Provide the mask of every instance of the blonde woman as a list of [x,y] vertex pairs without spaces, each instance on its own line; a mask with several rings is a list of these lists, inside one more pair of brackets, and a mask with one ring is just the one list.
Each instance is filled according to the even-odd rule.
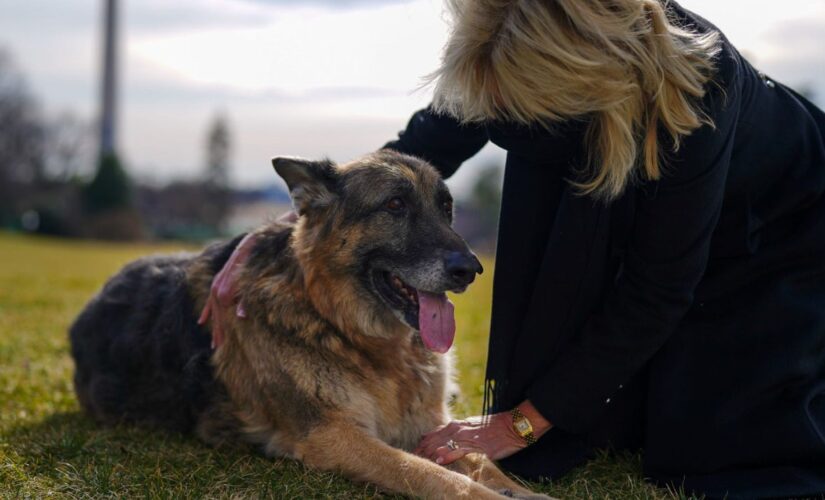
[[387,147],[429,159],[446,177],[490,140],[508,151],[499,232],[487,377],[489,416],[454,423],[425,436],[417,452],[445,464],[470,451],[484,451],[508,469],[529,479],[556,478],[587,458],[595,447],[644,448],[645,476],[712,497],[803,496],[825,491],[825,114],[801,96],[756,71],[708,21],[674,3],[657,0],[453,0],[453,30],[437,74],[433,106],[414,115],[403,133]]
[[[598,447],[644,449],[645,477],[711,497],[808,496],[825,491],[825,115],[803,97],[756,71],[708,21],[674,3],[657,0],[452,0],[453,30],[437,74],[433,106],[415,114],[398,139],[385,146],[430,160],[447,177],[490,140],[508,151],[498,241],[488,366],[486,415],[450,424],[425,436],[416,452],[446,465],[472,450],[485,452],[511,471],[528,479],[556,478],[587,459]],[[232,257],[224,271],[223,305],[231,306]]]

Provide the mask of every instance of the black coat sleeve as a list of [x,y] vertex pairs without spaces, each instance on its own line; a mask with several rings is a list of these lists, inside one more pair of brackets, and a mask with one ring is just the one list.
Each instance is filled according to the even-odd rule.
[[563,348],[555,363],[527,389],[527,396],[541,414],[560,428],[572,432],[585,432],[594,424],[610,402],[610,398],[648,361],[665,342],[692,305],[694,290],[704,273],[708,259],[711,237],[720,214],[737,123],[739,100],[736,89],[737,71],[730,70],[723,77],[727,84],[717,87],[712,84],[703,102],[706,112],[714,121],[715,127],[704,126],[685,139],[680,150],[667,160],[663,179],[638,191],[635,218],[621,272],[598,311],[588,319],[581,334]]
[[453,117],[443,114],[437,114],[429,107],[415,113],[410,120],[405,130],[400,133],[398,139],[388,143],[383,147],[424,159],[434,165],[440,172],[445,179],[451,176],[465,160],[477,153],[488,141],[487,132],[483,125],[462,124]]

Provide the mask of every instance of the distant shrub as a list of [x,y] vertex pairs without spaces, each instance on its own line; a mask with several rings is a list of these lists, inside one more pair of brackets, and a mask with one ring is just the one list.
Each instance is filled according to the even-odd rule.
[[113,154],[105,154],[101,157],[96,174],[90,183],[85,186],[83,198],[85,211],[90,214],[98,214],[113,210],[120,210],[129,208],[133,206],[131,183],[117,156]]

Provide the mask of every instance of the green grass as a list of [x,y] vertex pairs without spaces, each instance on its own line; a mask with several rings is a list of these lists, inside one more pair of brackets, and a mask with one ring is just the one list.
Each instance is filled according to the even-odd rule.
[[[73,242],[0,234],[0,497],[133,497],[176,498],[229,497],[312,498],[385,498],[372,486],[353,483],[334,474],[313,472],[290,460],[269,460],[244,448],[213,450],[190,437],[125,426],[114,428],[98,428],[81,413],[72,388],[72,366],[66,334],[70,322],[101,284],[126,262],[146,253],[177,251],[177,247]],[[480,410],[489,318],[492,271],[487,273],[466,293],[455,298],[459,331],[457,342],[460,378],[464,395],[456,409],[460,416]],[[639,457],[631,455],[614,456],[606,453],[562,480],[535,488],[562,498],[680,498],[646,484],[640,474]]]

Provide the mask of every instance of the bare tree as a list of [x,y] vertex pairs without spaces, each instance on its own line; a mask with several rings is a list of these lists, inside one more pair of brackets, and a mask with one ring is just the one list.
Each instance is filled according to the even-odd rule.
[[15,225],[22,207],[21,205],[30,191],[38,185],[43,177],[43,156],[44,130],[38,108],[33,98],[29,93],[25,81],[15,65],[9,52],[0,47],[0,226]]
[[45,131],[38,107],[29,92],[25,81],[14,64],[10,55],[6,50],[0,49],[0,182],[5,184],[14,183],[30,183],[42,180],[44,172],[44,161],[43,157],[45,137]]
[[216,187],[222,187],[224,188],[228,186],[228,175],[230,167],[231,145],[231,137],[227,120],[225,115],[219,114],[215,118],[210,127],[207,137],[207,182]]
[[229,174],[232,148],[230,131],[227,118],[222,114],[218,114],[213,121],[208,130],[206,142],[206,165],[205,180],[203,190],[206,197],[203,209],[203,222],[220,232],[227,216],[230,205]]
[[92,172],[94,164],[93,130],[89,123],[83,121],[71,112],[64,112],[48,123],[47,128],[46,155],[46,173],[50,179],[61,182],[65,182],[77,177],[87,175]]

